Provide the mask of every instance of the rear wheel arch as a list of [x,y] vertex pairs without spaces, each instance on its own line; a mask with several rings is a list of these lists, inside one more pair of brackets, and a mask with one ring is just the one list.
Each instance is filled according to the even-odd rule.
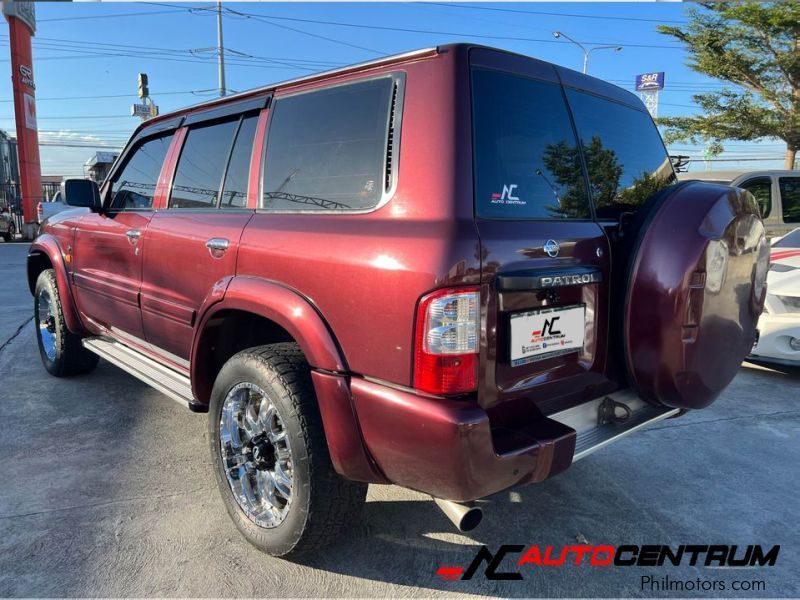
[[291,335],[282,327],[273,321],[255,313],[237,309],[219,308],[205,320],[195,339],[191,364],[193,390],[196,398],[204,404],[208,404],[215,379],[225,363],[240,351],[257,346],[283,342],[295,342]]
[[200,316],[192,345],[191,358],[192,387],[196,398],[207,405],[215,378],[225,361],[239,351],[253,346],[283,342],[296,342],[312,368],[333,372],[347,372],[346,361],[329,327],[311,303],[297,292],[275,282],[249,277],[233,277],[220,300],[207,308]]

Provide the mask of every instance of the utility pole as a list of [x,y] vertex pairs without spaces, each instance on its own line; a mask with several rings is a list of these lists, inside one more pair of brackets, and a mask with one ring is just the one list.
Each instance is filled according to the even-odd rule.
[[226,95],[224,56],[223,30],[222,17],[222,4],[219,0],[217,3],[217,28],[218,42],[217,46],[218,62],[219,93],[221,97]]

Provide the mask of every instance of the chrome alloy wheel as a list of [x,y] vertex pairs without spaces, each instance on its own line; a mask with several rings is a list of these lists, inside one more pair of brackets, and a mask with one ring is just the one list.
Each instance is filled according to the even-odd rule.
[[234,386],[228,393],[223,403],[219,427],[222,461],[229,485],[239,505],[249,519],[261,527],[272,528],[280,524],[288,514],[292,500],[293,466],[291,450],[285,426],[275,406],[263,390],[251,383],[241,383]]
[[55,312],[52,299],[48,290],[44,288],[39,291],[36,316],[39,334],[44,352],[49,360],[55,360],[56,354],[56,321]]

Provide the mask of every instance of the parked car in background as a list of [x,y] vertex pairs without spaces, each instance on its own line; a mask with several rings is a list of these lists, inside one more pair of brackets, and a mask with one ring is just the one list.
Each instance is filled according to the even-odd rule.
[[49,201],[47,200],[40,202],[37,206],[37,221],[40,227],[48,218],[65,210],[71,209],[63,201],[62,191],[57,191]]
[[6,242],[10,242],[15,237],[16,231],[16,227],[13,216],[7,208],[0,210],[0,237]]
[[771,262],[767,280],[767,293],[764,310],[758,322],[758,341],[751,354],[751,359],[795,366],[800,366],[800,228],[796,228],[788,234],[772,243]]
[[766,229],[768,237],[777,237],[785,234],[800,223],[800,170],[765,170],[763,171],[711,171],[682,173],[678,174],[678,180],[700,180],[721,183],[745,189],[752,193],[759,205]]
[[480,509],[469,502],[520,485],[544,481],[589,454],[652,423],[710,405],[731,381],[754,343],[770,255],[753,195],[729,186],[692,182],[678,183],[658,131],[640,98],[609,83],[534,58],[460,43],[409,53],[253,90],[150,119],[139,126],[100,189],[89,179],[65,182],[65,203],[85,208],[53,215],[30,248],[28,271],[43,365],[55,377],[90,372],[102,356],[195,412],[208,412],[208,439],[217,484],[229,516],[251,544],[276,555],[298,554],[344,534],[357,516],[369,483],[392,483],[429,494],[458,527],[468,531],[480,521]]

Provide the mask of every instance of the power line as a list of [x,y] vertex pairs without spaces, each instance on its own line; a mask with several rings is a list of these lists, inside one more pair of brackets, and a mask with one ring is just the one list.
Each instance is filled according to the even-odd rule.
[[280,28],[288,30],[319,39],[354,48],[371,52],[382,56],[386,54],[385,52],[339,40],[318,34],[313,33],[273,22],[264,16],[244,13],[225,7],[226,12],[238,15],[250,19],[258,21]]
[[[214,57],[203,57],[196,54],[196,50],[189,49],[151,48],[147,51],[138,46],[132,46],[117,44],[107,44],[98,42],[91,45],[73,40],[62,40],[55,38],[39,38],[40,42],[33,44],[36,49],[46,49],[87,55],[79,57],[44,57],[52,60],[76,58],[119,57],[125,58],[146,57],[155,60],[201,64],[207,64],[212,61]],[[289,68],[310,71],[314,71],[331,66],[339,66],[343,64],[329,61],[313,61],[301,59],[293,59],[273,57],[255,56],[233,50],[234,53],[242,57],[233,61],[229,60],[229,64],[260,68]],[[0,62],[9,62],[9,59],[0,59]],[[5,37],[0,34],[0,40]]]
[[[60,101],[79,100],[102,99],[131,97],[136,95],[135,92],[131,93],[101,95],[81,96],[71,96],[36,98],[36,102],[49,101]],[[158,96],[175,95],[180,95],[195,94],[203,92],[213,92],[216,90],[209,88],[211,89],[178,91],[162,92],[158,92]],[[0,103],[8,103],[13,102],[13,99],[9,99],[5,100],[0,100]]]
[[629,17],[624,17],[605,15],[585,15],[581,14],[523,10],[480,6],[475,6],[435,2],[427,2],[426,4],[438,5],[453,8],[490,11],[524,14],[566,17],[576,18],[629,21],[644,22],[667,23],[673,23],[684,24],[686,21],[659,19],[652,19]]
[[[270,21],[274,20],[298,22],[364,29],[435,35],[442,35],[480,39],[490,39],[544,43],[554,43],[559,44],[564,42],[555,39],[518,37],[486,34],[465,33],[448,31],[430,30],[351,23],[346,22],[286,17],[237,11],[226,7],[227,12],[241,16],[263,21],[273,25],[278,25]],[[683,46],[671,45],[663,45],[620,42],[584,42],[588,44],[600,44],[611,43],[631,47],[653,48],[664,49],[682,50]]]
[[167,13],[187,12],[193,10],[188,8],[180,8],[180,9],[160,11],[154,11],[131,13],[122,13],[103,15],[77,16],[75,17],[63,17],[43,19],[37,19],[37,23],[49,22],[68,21],[111,18],[145,16],[168,14]]

